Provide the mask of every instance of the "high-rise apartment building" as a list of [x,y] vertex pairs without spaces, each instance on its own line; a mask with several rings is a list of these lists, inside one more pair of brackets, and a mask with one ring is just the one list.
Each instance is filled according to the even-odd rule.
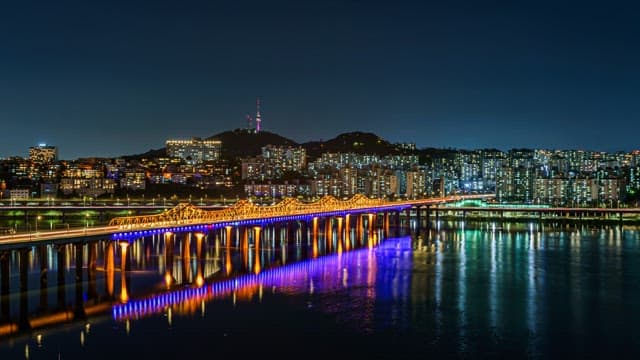
[[262,148],[262,158],[269,162],[271,165],[284,171],[301,171],[305,169],[306,165],[306,149],[301,147],[281,146],[268,145]]
[[535,172],[533,168],[521,166],[516,167],[503,167],[496,184],[496,196],[498,201],[502,201],[526,203],[533,202],[535,181]]
[[58,160],[58,152],[57,147],[53,146],[49,146],[45,144],[40,144],[37,146],[29,148],[29,159],[34,163],[45,164],[54,162]]
[[166,149],[168,157],[180,158],[191,164],[199,164],[206,161],[212,161],[220,159],[222,145],[220,140],[203,140],[197,137],[195,137],[190,140],[166,140]]
[[417,171],[406,171],[406,196],[410,198],[419,198],[424,196],[426,187],[426,181],[424,172],[415,170]]

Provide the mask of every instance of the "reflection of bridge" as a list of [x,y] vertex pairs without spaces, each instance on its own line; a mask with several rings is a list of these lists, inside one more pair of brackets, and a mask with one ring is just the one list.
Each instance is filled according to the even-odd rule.
[[180,288],[167,292],[157,293],[147,297],[131,301],[114,304],[112,311],[113,319],[119,321],[131,319],[137,319],[154,314],[168,312],[170,318],[172,307],[180,306],[184,308],[198,309],[203,301],[209,301],[213,299],[244,294],[251,298],[255,292],[261,297],[263,288],[270,289],[277,287],[278,291],[286,292],[288,287],[309,287],[311,293],[322,289],[314,289],[312,278],[322,276],[322,281],[314,286],[330,287],[332,283],[337,287],[341,286],[346,280],[347,274],[341,270],[349,263],[367,263],[367,273],[351,279],[371,286],[375,278],[373,262],[375,261],[371,255],[372,243],[366,247],[354,249],[350,252],[329,254],[325,256],[270,268],[258,273],[250,273],[227,279],[185,288]]
[[[6,250],[0,251],[0,341],[2,336],[44,328],[53,325],[86,318],[108,311],[116,299],[114,295],[115,251],[116,242],[111,242],[107,245],[104,272],[110,276],[105,277],[108,296],[100,296],[97,287],[97,274],[102,271],[97,269],[98,243],[94,241],[88,244],[80,243],[53,245],[40,245],[34,248],[28,247],[12,251]],[[29,288],[30,264],[39,263],[39,288]],[[70,288],[74,289],[73,306],[68,306]],[[13,275],[18,278],[19,287],[12,286],[10,279]],[[39,290],[39,302],[34,302],[30,297]],[[18,311],[17,320],[12,314],[10,310],[15,305]],[[75,276],[69,277],[67,271],[74,267]],[[16,268],[11,266],[12,259],[20,265]],[[121,253],[124,259],[127,252],[123,249]],[[56,297],[50,296],[50,292],[55,292]],[[125,273],[123,268],[121,272],[123,280]],[[76,279],[70,283],[68,278]],[[51,286],[51,282],[55,282],[56,286]]]
[[[319,259],[326,255],[343,253],[359,248],[376,246],[388,230],[378,225],[375,214],[368,213],[364,216],[337,216],[315,217],[309,221],[284,221],[261,225],[215,226],[201,232],[165,232],[159,235],[114,241],[107,239],[82,239],[64,243],[30,245],[12,249],[0,249],[0,343],[3,336],[39,331],[57,324],[90,320],[114,307],[113,313],[118,315],[117,320],[129,319],[130,311],[138,311],[138,315],[159,312],[159,302],[170,307],[190,309],[197,303],[226,294],[227,289],[240,298],[255,292],[263,284],[286,284],[286,280],[304,275],[294,271],[307,269],[325,274],[326,260],[315,264],[311,259]],[[131,275],[137,271],[152,269],[156,272],[156,266],[166,292],[155,288],[159,292],[148,299],[138,299],[140,294],[131,299]],[[152,253],[163,259],[148,267],[153,257]],[[144,310],[138,308],[142,303],[145,307],[153,303],[155,307]],[[302,259],[310,259],[302,265],[294,265]],[[205,285],[213,280],[217,285]],[[19,282],[10,281],[15,276]],[[104,282],[104,291],[99,285]],[[220,277],[226,280],[214,281]]]

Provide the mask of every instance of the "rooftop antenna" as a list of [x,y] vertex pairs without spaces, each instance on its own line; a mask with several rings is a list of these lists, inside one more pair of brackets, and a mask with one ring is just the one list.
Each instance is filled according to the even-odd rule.
[[251,115],[247,113],[246,116],[247,126],[247,128],[250,132],[252,129],[252,119]]

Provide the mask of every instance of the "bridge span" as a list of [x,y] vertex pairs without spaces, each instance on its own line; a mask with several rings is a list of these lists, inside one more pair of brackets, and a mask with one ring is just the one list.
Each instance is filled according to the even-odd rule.
[[182,203],[173,208],[156,215],[128,216],[114,218],[105,226],[86,227],[73,229],[33,232],[0,236],[0,245],[21,245],[39,242],[110,235],[116,238],[138,237],[166,231],[184,231],[201,230],[215,226],[217,227],[259,224],[267,222],[310,220],[315,217],[340,217],[350,215],[384,213],[386,222],[391,212],[397,213],[415,207],[428,207],[462,200],[485,199],[493,198],[496,194],[464,195],[396,201],[389,201],[382,199],[371,199],[359,194],[347,200],[339,200],[331,196],[326,196],[314,202],[303,202],[293,198],[287,198],[274,205],[264,206],[257,205],[245,200],[240,200],[230,207],[217,210],[206,210],[188,203]]

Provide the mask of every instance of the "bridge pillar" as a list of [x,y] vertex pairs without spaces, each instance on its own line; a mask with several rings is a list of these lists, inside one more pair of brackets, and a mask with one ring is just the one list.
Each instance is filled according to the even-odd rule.
[[313,258],[317,258],[319,254],[318,243],[318,219],[317,217],[313,217],[312,222],[312,256]]
[[383,214],[384,219],[383,220],[384,225],[383,226],[384,232],[384,236],[387,237],[389,236],[390,216],[389,211],[385,211]]
[[351,214],[346,214],[345,217],[345,223],[344,227],[345,231],[345,239],[349,242],[351,230]]
[[187,233],[184,235],[184,239],[182,243],[181,256],[182,254],[182,275],[181,284],[190,283],[193,281],[191,265],[191,251],[190,253],[191,245],[191,233]]
[[74,316],[75,319],[84,319],[85,317],[84,309],[83,288],[83,257],[84,243],[74,243],[75,251],[75,293]]
[[[342,231],[343,229],[343,223],[344,219],[340,216],[338,216],[337,218],[336,216],[337,226],[337,243],[338,251],[340,252],[342,251],[343,235]],[[348,245],[345,244],[345,247],[348,251]]]
[[175,282],[173,274],[174,260],[174,234],[171,232],[164,232],[165,245],[164,249],[165,261],[165,278],[164,278],[167,289],[170,289]]
[[[196,284],[199,288],[204,285],[204,259],[202,255],[203,249],[203,239],[205,235],[199,232],[195,234],[196,238],[196,259],[197,263],[196,276]],[[216,249],[218,249],[220,244],[218,238],[216,241]]]
[[363,224],[363,215],[360,213],[354,214],[356,217],[355,234],[356,232],[356,241],[358,244],[362,244]]
[[418,205],[416,207],[416,218],[417,228],[419,229],[421,226],[421,207],[422,206]]
[[429,229],[431,228],[430,211],[430,206],[428,205],[426,205],[426,225],[427,229]]
[[368,215],[367,230],[367,237],[368,241],[373,237],[374,229],[374,223],[376,222],[377,218],[376,219],[376,214],[372,213],[369,213]]
[[40,264],[40,300],[39,311],[44,312],[48,307],[48,296],[47,275],[48,277],[47,268],[48,270],[47,261],[47,245],[42,245],[38,247],[38,256]]
[[301,243],[308,238],[306,235],[306,234],[308,230],[308,221],[304,220],[298,220],[297,222],[299,231],[300,233],[300,241]]
[[22,330],[30,330],[30,325],[28,319],[28,273],[29,255],[30,249],[18,249],[19,261],[20,291],[19,312],[19,328]]
[[325,218],[325,236],[327,247],[330,251],[333,250],[334,241],[333,234],[333,217],[329,217]]
[[280,222],[276,222],[272,224],[274,231],[274,243],[277,243],[278,245],[282,242],[281,229],[281,224]]
[[9,251],[4,251],[0,253],[0,311],[3,318],[8,322],[10,314],[9,303],[9,295],[10,285],[9,280],[10,276]]
[[233,244],[232,237],[232,226],[227,225],[226,227],[225,225],[225,244],[227,247],[227,248],[231,247],[232,242]]
[[124,303],[128,302],[129,299],[126,273],[127,275],[127,267],[128,269],[127,263],[128,259],[127,254],[127,250],[129,245],[127,241],[120,241],[121,253],[121,282],[120,301]]
[[286,223],[287,229],[287,242],[290,243],[295,243],[296,223],[291,221],[289,221]]
[[253,239],[255,247],[259,246],[260,242],[262,226],[254,226],[253,229]]
[[226,275],[230,275],[232,271],[231,249],[232,242],[231,237],[231,226],[227,226],[226,228],[225,226],[227,237],[226,241],[225,256],[225,267]]
[[106,293],[109,299],[112,300],[114,295],[114,282],[115,270],[114,247],[114,242],[110,241],[107,245],[105,252],[105,287]]
[[66,263],[67,249],[65,245],[56,246],[57,258],[57,305],[60,310],[65,310],[66,306],[66,293],[65,289],[66,283]]
[[254,273],[258,275],[261,271],[260,250],[260,237],[262,228],[260,226],[256,226],[253,228],[254,232],[254,248],[255,252],[254,257]]
[[247,271],[249,268],[249,255],[248,251],[249,247],[249,233],[248,235],[249,229],[245,226],[239,226],[240,236],[240,244],[242,264],[243,266],[242,271]]
[[98,297],[96,285],[96,281],[97,259],[98,253],[97,242],[93,241],[88,243],[89,250],[88,251],[88,266],[87,270],[88,276],[88,299],[94,299]]

